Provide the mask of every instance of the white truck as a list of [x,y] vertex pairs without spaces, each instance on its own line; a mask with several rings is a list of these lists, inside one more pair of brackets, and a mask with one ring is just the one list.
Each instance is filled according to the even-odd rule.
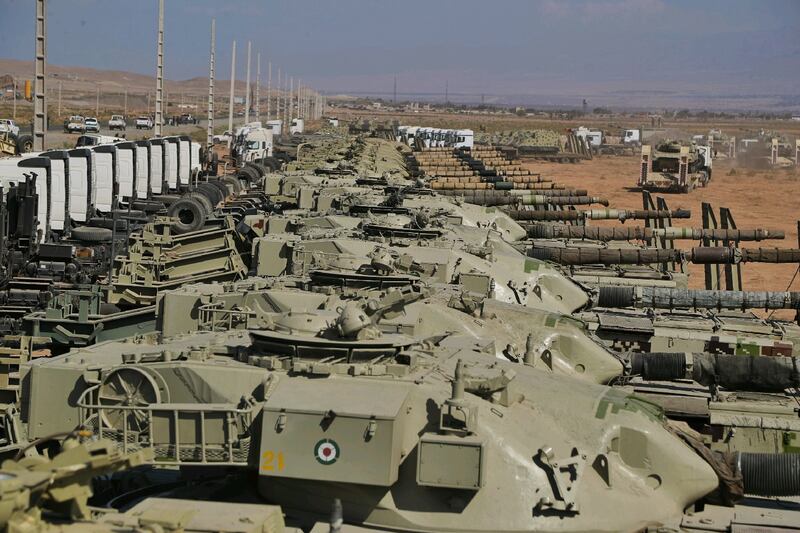
[[237,164],[241,166],[248,162],[253,162],[273,155],[273,129],[258,127],[246,127],[238,129],[232,150]]
[[582,126],[572,131],[576,136],[584,139],[588,146],[595,150],[597,150],[603,143],[603,132],[599,130],[591,130]]
[[112,115],[108,123],[108,127],[110,131],[116,130],[120,130],[125,131],[127,126],[125,118],[123,115]]
[[64,124],[64,129],[65,133],[83,133],[86,131],[85,120],[83,116],[76,115],[68,117]]
[[140,116],[135,119],[135,127],[138,131],[138,129],[153,129],[154,125],[153,120],[148,116]]
[[280,136],[282,133],[283,120],[268,120],[266,123],[266,127],[272,130],[275,136]]
[[289,130],[290,135],[299,134],[304,133],[304,119],[300,118],[294,118],[291,122]]
[[640,146],[644,143],[649,142],[651,138],[657,135],[666,133],[666,130],[662,128],[636,128],[632,129],[626,129],[623,134],[622,139],[622,143],[629,146]]

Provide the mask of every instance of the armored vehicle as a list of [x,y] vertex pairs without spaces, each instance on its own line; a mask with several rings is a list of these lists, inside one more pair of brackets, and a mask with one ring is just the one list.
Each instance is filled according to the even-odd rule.
[[685,145],[678,141],[667,140],[657,145],[653,148],[649,145],[643,145],[640,175],[638,179],[638,184],[642,189],[684,192],[689,192],[698,187],[705,187],[712,178],[712,150],[709,146]]

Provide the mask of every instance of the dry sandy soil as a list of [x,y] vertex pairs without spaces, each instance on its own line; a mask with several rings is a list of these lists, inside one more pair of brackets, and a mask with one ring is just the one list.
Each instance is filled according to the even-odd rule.
[[[785,231],[787,237],[783,240],[742,243],[748,247],[798,247],[797,222],[800,218],[800,172],[796,168],[764,171],[737,169],[733,172],[727,163],[719,159],[715,164],[713,178],[707,188],[697,189],[688,194],[663,194],[669,208],[686,208],[692,211],[692,219],[673,221],[676,226],[701,227],[701,202],[709,202],[718,211],[718,207],[729,207],[738,227],[744,229],[765,228]],[[574,164],[563,164],[534,161],[526,163],[530,168],[567,186],[587,189],[589,194],[608,198],[611,207],[635,209],[642,209],[642,194],[634,190],[638,172],[639,159],[635,157],[614,157],[606,156]],[[747,290],[770,291],[800,290],[800,275],[788,286],[798,268],[797,264],[750,264],[743,265],[743,287]],[[703,265],[690,265],[690,287],[703,288]],[[691,241],[677,241],[676,246],[685,249],[697,244]],[[591,224],[614,225],[612,221],[592,221]],[[635,220],[627,224],[642,224]]]

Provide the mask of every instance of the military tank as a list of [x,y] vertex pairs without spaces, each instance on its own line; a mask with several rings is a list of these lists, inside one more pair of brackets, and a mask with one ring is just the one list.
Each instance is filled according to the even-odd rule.
[[[156,464],[209,469],[237,467],[257,476],[248,489],[292,514],[323,520],[335,498],[341,501],[344,522],[375,529],[496,531],[501,530],[616,531],[682,523],[685,508],[715,501],[733,502],[744,492],[795,494],[797,479],[775,486],[763,482],[798,457],[743,453],[728,459],[691,447],[691,434],[666,424],[660,408],[616,390],[548,373],[529,365],[498,361],[468,337],[451,336],[419,345],[402,332],[382,333],[358,309],[346,306],[337,312],[283,313],[259,330],[183,334],[157,343],[109,342],[29,364],[27,381],[31,388],[50,391],[47,398],[22,388],[22,436],[30,442],[50,434],[82,427],[116,443],[123,453],[152,448]],[[737,507],[713,507],[734,524]],[[629,513],[606,512],[625,506]]]

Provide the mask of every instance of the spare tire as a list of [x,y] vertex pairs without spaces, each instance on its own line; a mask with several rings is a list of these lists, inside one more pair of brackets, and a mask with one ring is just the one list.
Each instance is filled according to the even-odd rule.
[[112,238],[112,230],[107,228],[87,226],[81,226],[73,229],[71,232],[73,238],[82,241],[96,243],[101,242],[109,242]]
[[197,199],[189,197],[183,197],[171,204],[168,210],[168,215],[174,219],[170,229],[176,234],[182,234],[199,230],[204,226],[206,217],[205,209],[201,203]]
[[200,202],[205,210],[207,215],[211,215],[214,209],[210,201],[206,196],[201,193],[197,191],[193,191],[185,194],[184,197],[194,198]]
[[117,305],[109,303],[101,303],[98,310],[100,315],[108,315],[121,312],[121,309]]

